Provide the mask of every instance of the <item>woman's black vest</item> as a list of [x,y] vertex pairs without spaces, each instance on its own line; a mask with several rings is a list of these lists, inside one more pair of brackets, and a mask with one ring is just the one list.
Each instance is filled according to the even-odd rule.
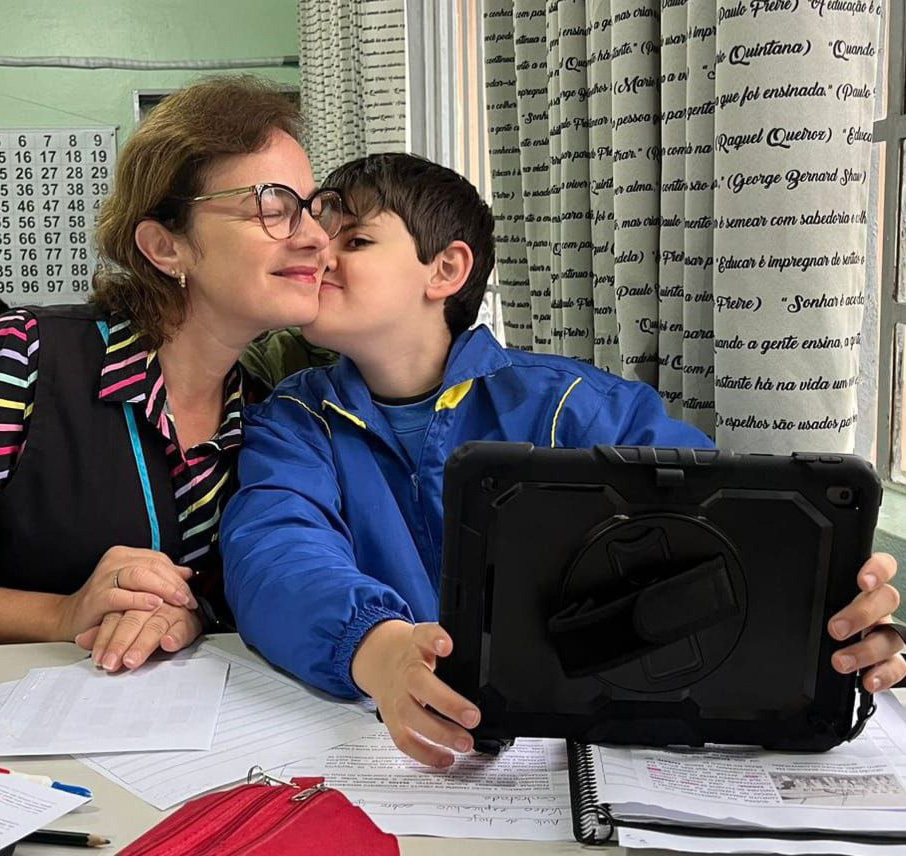
[[[91,305],[28,308],[37,318],[40,344],[34,408],[26,428],[26,447],[9,480],[0,486],[0,586],[26,590],[69,594],[77,590],[89,576],[106,550],[115,545],[151,548],[151,527],[122,403],[98,399],[106,348],[96,322],[105,316]],[[134,407],[135,422],[147,469],[160,533],[160,550],[178,562],[181,539],[166,452],[167,441],[147,422],[143,403]]]

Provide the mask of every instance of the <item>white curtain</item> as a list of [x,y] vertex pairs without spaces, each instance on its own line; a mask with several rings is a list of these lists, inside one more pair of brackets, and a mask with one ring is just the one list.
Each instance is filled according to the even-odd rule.
[[700,426],[726,448],[785,452],[795,448],[849,451],[853,447],[866,253],[868,180],[881,4],[878,0],[559,0],[484,0],[487,101],[501,291],[507,340],[512,345],[567,354],[656,386],[672,414]]
[[405,150],[406,146],[406,58],[404,0],[299,0],[299,20],[301,108],[304,130],[303,142],[311,159],[316,179],[345,161],[373,152]]

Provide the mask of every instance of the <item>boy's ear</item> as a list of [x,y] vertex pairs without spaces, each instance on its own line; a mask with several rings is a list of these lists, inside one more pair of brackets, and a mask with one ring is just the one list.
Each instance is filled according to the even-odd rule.
[[428,284],[426,295],[430,300],[443,300],[460,290],[468,278],[473,266],[473,257],[471,249],[465,241],[457,240],[452,242],[434,258],[433,265],[434,269]]
[[161,223],[152,219],[145,219],[138,223],[135,229],[134,238],[136,245],[142,254],[158,269],[169,276],[173,275],[173,271],[185,272],[186,261],[183,257],[184,253],[182,246],[182,242]]

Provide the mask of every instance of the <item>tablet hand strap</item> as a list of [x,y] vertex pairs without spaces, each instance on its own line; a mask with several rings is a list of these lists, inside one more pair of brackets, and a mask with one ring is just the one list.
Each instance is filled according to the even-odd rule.
[[615,600],[591,597],[581,602],[571,604],[550,618],[548,626],[566,676],[575,677],[600,672],[623,664],[738,615],[740,609],[723,556],[716,556],[669,578],[654,582]]

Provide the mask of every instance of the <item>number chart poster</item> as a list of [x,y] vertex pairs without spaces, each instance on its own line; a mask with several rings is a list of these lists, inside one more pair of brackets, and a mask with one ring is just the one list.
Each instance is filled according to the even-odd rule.
[[114,128],[56,128],[46,129],[0,130],[0,299],[12,306],[84,301],[89,296],[95,264],[93,233],[100,205],[111,189],[116,156],[116,134]]

